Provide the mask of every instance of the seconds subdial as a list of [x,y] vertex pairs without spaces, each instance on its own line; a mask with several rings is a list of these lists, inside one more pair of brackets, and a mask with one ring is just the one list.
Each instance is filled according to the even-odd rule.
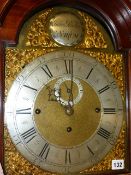
[[[65,76],[59,79],[58,80],[55,84],[55,87],[54,85],[56,99],[60,101],[60,103],[64,106],[68,106],[73,107],[73,105],[79,103],[83,95],[83,88],[81,84],[79,79],[77,78],[73,78],[73,90],[70,89],[70,86],[71,80],[70,76]],[[61,88],[61,95],[59,99],[57,97],[60,90]],[[69,97],[72,95],[73,95],[73,99]]]

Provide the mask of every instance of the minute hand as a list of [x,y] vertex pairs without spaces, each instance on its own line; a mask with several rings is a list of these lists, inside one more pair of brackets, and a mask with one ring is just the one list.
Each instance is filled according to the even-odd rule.
[[68,102],[70,103],[71,101],[73,107],[73,60],[71,60],[70,63],[70,68],[71,80],[70,89],[70,93]]

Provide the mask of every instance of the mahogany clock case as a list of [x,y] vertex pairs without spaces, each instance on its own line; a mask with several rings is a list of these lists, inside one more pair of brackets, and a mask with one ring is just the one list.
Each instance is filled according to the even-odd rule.
[[64,1],[58,0],[55,1],[51,0],[43,0],[45,1],[39,0],[35,1],[31,0],[26,1],[20,0],[1,0],[0,13],[0,71],[0,129],[0,162],[4,168],[4,108],[4,102],[5,76],[4,78],[5,70],[5,50],[6,46],[15,46],[18,42],[19,33],[25,21],[31,17],[35,13],[45,9],[57,6],[65,6],[75,8],[82,11],[86,12],[98,20],[105,27],[111,38],[114,46],[115,51],[118,51],[122,53],[125,61],[125,73],[126,81],[125,79],[126,85],[125,83],[126,91],[126,104],[127,130],[127,137],[128,142],[127,147],[127,169],[124,170],[123,174],[130,174],[131,168],[131,92],[131,83],[130,79],[131,73],[131,18],[131,0],[110,0],[109,2],[104,0],[78,0],[80,1],[70,0],[71,1],[63,0]]

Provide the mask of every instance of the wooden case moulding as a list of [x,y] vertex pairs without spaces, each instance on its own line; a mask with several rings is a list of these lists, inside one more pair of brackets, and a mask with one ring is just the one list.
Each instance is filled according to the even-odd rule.
[[4,102],[5,80],[5,50],[7,46],[15,46],[18,44],[19,36],[20,32],[26,21],[32,17],[36,13],[49,8],[64,6],[68,7],[75,8],[89,14],[91,16],[101,23],[106,30],[110,37],[112,41],[114,47],[114,51],[122,53],[125,61],[124,66],[125,74],[126,102],[126,110],[127,124],[128,122],[127,129],[127,136],[128,144],[127,149],[128,155],[127,162],[128,166],[126,170],[124,170],[123,174],[131,174],[131,79],[130,81],[131,73],[131,0],[110,0],[109,2],[104,0],[69,0],[71,1],[65,0],[39,0],[35,1],[31,0],[1,0],[0,11],[0,161],[4,170]]

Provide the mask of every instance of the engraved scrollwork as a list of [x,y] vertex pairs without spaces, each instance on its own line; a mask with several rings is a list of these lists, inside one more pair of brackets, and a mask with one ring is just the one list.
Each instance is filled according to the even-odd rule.
[[[25,45],[25,47],[47,47],[45,48],[54,47],[62,47],[54,41],[51,36],[49,30],[49,21],[50,14],[52,11],[52,9],[48,9],[48,10],[42,12],[30,20],[30,25],[26,25],[23,30],[23,35],[24,39],[22,42],[24,43],[20,43],[21,41],[20,39],[19,44]],[[112,44],[108,35],[104,28],[99,24],[91,17],[83,12],[78,12],[83,22],[84,26],[85,26],[84,37],[80,43],[76,44],[75,48],[95,48],[108,49],[109,45],[111,47]],[[62,31],[61,34],[63,31],[62,29]]]
[[[13,49],[10,48],[6,49],[6,80],[5,85],[6,83],[6,90],[5,92],[6,96],[12,83],[14,79],[26,64],[27,64],[37,57],[46,53],[55,50],[53,49],[22,49]],[[6,173],[9,175],[19,175],[21,174],[26,175],[30,173],[32,171],[34,175],[51,175],[51,173],[43,171],[27,162],[17,151],[12,143],[6,128],[5,126],[5,157]],[[115,77],[116,79],[122,95],[124,94],[124,86],[123,73],[122,75],[123,69],[123,59],[121,54],[112,54],[101,52],[96,52],[83,50],[82,52],[91,56],[95,58],[104,64],[112,73]],[[110,170],[111,168],[111,161],[114,159],[125,159],[125,136],[126,132],[125,129],[126,125],[124,123],[119,136],[119,137],[116,144],[110,153],[106,156],[104,160],[97,165],[92,168],[86,170],[80,173],[85,174],[90,173],[95,171],[95,172],[103,170]]]

